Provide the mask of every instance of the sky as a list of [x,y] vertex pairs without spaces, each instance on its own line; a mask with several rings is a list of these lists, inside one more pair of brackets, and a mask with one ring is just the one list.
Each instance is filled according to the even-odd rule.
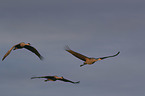
[[[45,59],[41,61],[36,55],[25,49],[13,51],[11,53],[5,60],[0,62],[0,95],[3,96],[74,96],[145,96],[145,78],[144,73],[145,63],[144,65],[145,50],[144,42],[145,30],[145,1],[143,0],[0,0],[0,45],[0,58],[2,59],[4,55],[12,46],[21,42],[29,43],[37,49],[44,58]],[[63,49],[67,45],[73,50],[89,57],[100,57],[113,55],[120,51],[120,53],[117,57],[111,58],[96,62],[92,65],[88,65],[81,67],[79,66],[84,63]],[[74,81],[80,81],[80,84],[73,84],[60,81],[52,82],[44,82],[44,79],[29,79],[34,76],[44,76],[46,75],[54,76],[52,75],[62,76],[67,79]]]

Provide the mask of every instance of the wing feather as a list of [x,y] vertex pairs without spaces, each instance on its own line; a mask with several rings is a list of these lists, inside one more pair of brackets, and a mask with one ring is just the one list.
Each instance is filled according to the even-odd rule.
[[67,79],[63,78],[64,79],[57,79],[61,81],[68,82],[75,84],[80,82],[81,81],[75,82],[71,81]]
[[6,53],[2,59],[2,61],[10,54],[12,50],[16,45],[15,45],[9,49],[7,53]]
[[34,47],[27,45],[26,45],[23,47],[34,53],[42,60],[43,58],[40,54]]
[[110,56],[102,57],[97,59],[104,59],[117,56],[120,52],[120,50],[117,54]]
[[40,78],[54,78],[54,76],[43,76],[39,77],[31,77],[31,79]]
[[74,56],[84,61],[86,61],[86,58],[89,58],[87,56],[83,55],[72,50],[67,46],[66,45],[65,50],[70,53]]

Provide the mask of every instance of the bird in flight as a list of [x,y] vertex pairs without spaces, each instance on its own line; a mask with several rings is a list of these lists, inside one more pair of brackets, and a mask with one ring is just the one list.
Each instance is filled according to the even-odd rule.
[[108,58],[117,56],[120,52],[120,50],[117,54],[110,56],[103,57],[97,58],[91,58],[76,52],[70,49],[68,45],[67,47],[66,45],[65,50],[70,53],[74,56],[84,61],[86,61],[81,65],[79,66],[81,67],[88,64],[89,65],[90,65],[96,62],[97,61],[102,60]]
[[58,80],[66,82],[69,82],[75,84],[79,83],[81,81],[75,82],[71,81],[62,77],[54,76],[43,76],[39,77],[33,77],[30,79],[41,78],[46,78],[46,80],[44,80],[45,82],[50,81],[54,81]]
[[9,49],[7,53],[6,53],[2,59],[2,62],[11,52],[13,48],[13,50],[25,48],[34,53],[42,60],[43,58],[40,54],[34,47],[30,46],[30,43],[24,44],[26,43],[22,42],[20,43],[15,45]]

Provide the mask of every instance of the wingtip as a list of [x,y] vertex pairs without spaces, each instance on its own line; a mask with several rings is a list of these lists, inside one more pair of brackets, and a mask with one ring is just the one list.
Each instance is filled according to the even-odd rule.
[[68,45],[65,45],[64,49],[67,51],[67,50],[71,50]]
[[29,79],[35,79],[40,77],[32,77]]
[[76,84],[80,83],[80,81],[79,81],[77,82],[73,83]]
[[4,59],[6,58],[2,58],[2,62]]
[[118,51],[117,55],[120,54],[120,51]]
[[39,60],[44,60],[44,57],[42,56],[38,57],[41,59]]
[[35,77],[31,77],[30,79],[35,79]]
[[76,82],[79,83],[80,83],[80,81]]

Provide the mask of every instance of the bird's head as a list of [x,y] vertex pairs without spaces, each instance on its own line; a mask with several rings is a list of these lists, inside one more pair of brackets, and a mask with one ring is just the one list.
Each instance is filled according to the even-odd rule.
[[28,45],[31,45],[29,42]]
[[62,75],[61,79],[64,79]]

